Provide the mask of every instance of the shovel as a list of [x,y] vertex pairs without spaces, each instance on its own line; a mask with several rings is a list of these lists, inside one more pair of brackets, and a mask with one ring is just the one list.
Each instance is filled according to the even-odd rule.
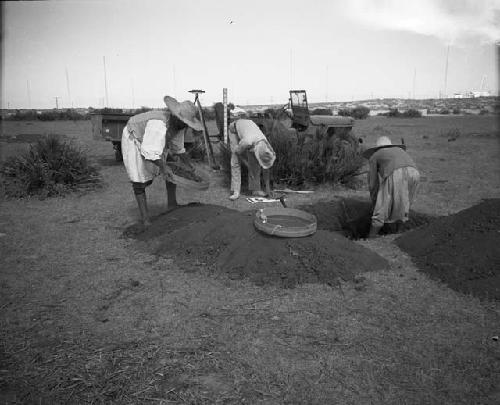
[[306,190],[294,190],[287,188],[283,189],[275,189],[274,191],[278,192],[287,193],[308,194],[314,193],[314,191]]

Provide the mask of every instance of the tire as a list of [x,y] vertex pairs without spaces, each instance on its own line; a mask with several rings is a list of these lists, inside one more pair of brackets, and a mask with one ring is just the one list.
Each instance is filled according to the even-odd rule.
[[119,143],[113,143],[113,145],[115,152],[115,158],[116,162],[123,162],[123,157],[121,149],[121,144]]

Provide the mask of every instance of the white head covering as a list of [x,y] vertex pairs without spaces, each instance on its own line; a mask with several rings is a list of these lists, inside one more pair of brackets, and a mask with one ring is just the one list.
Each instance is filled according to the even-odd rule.
[[273,165],[276,158],[276,155],[270,143],[266,139],[258,140],[254,146],[254,152],[257,159],[261,167],[265,169],[269,169]]
[[406,145],[402,144],[398,145],[392,144],[391,139],[387,136],[383,135],[378,137],[375,146],[372,147],[367,149],[363,152],[363,157],[367,159],[369,159],[377,150],[381,148],[394,147],[398,147],[404,150],[406,150]]

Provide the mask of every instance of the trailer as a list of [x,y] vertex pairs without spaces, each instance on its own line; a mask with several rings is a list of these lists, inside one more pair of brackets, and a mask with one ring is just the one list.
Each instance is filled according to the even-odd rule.
[[104,113],[95,113],[91,114],[92,130],[94,139],[104,139],[104,140],[112,143],[115,154],[115,158],[117,162],[121,162],[123,160],[121,148],[121,140],[124,127],[126,126],[129,119],[133,114],[127,113]]

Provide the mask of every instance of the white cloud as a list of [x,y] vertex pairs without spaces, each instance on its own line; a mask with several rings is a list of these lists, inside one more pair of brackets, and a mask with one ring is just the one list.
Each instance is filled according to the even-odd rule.
[[351,0],[346,2],[346,14],[352,19],[374,28],[407,31],[436,37],[448,44],[471,38],[478,38],[483,42],[492,43],[500,41],[500,0],[421,0],[417,1],[407,0]]

